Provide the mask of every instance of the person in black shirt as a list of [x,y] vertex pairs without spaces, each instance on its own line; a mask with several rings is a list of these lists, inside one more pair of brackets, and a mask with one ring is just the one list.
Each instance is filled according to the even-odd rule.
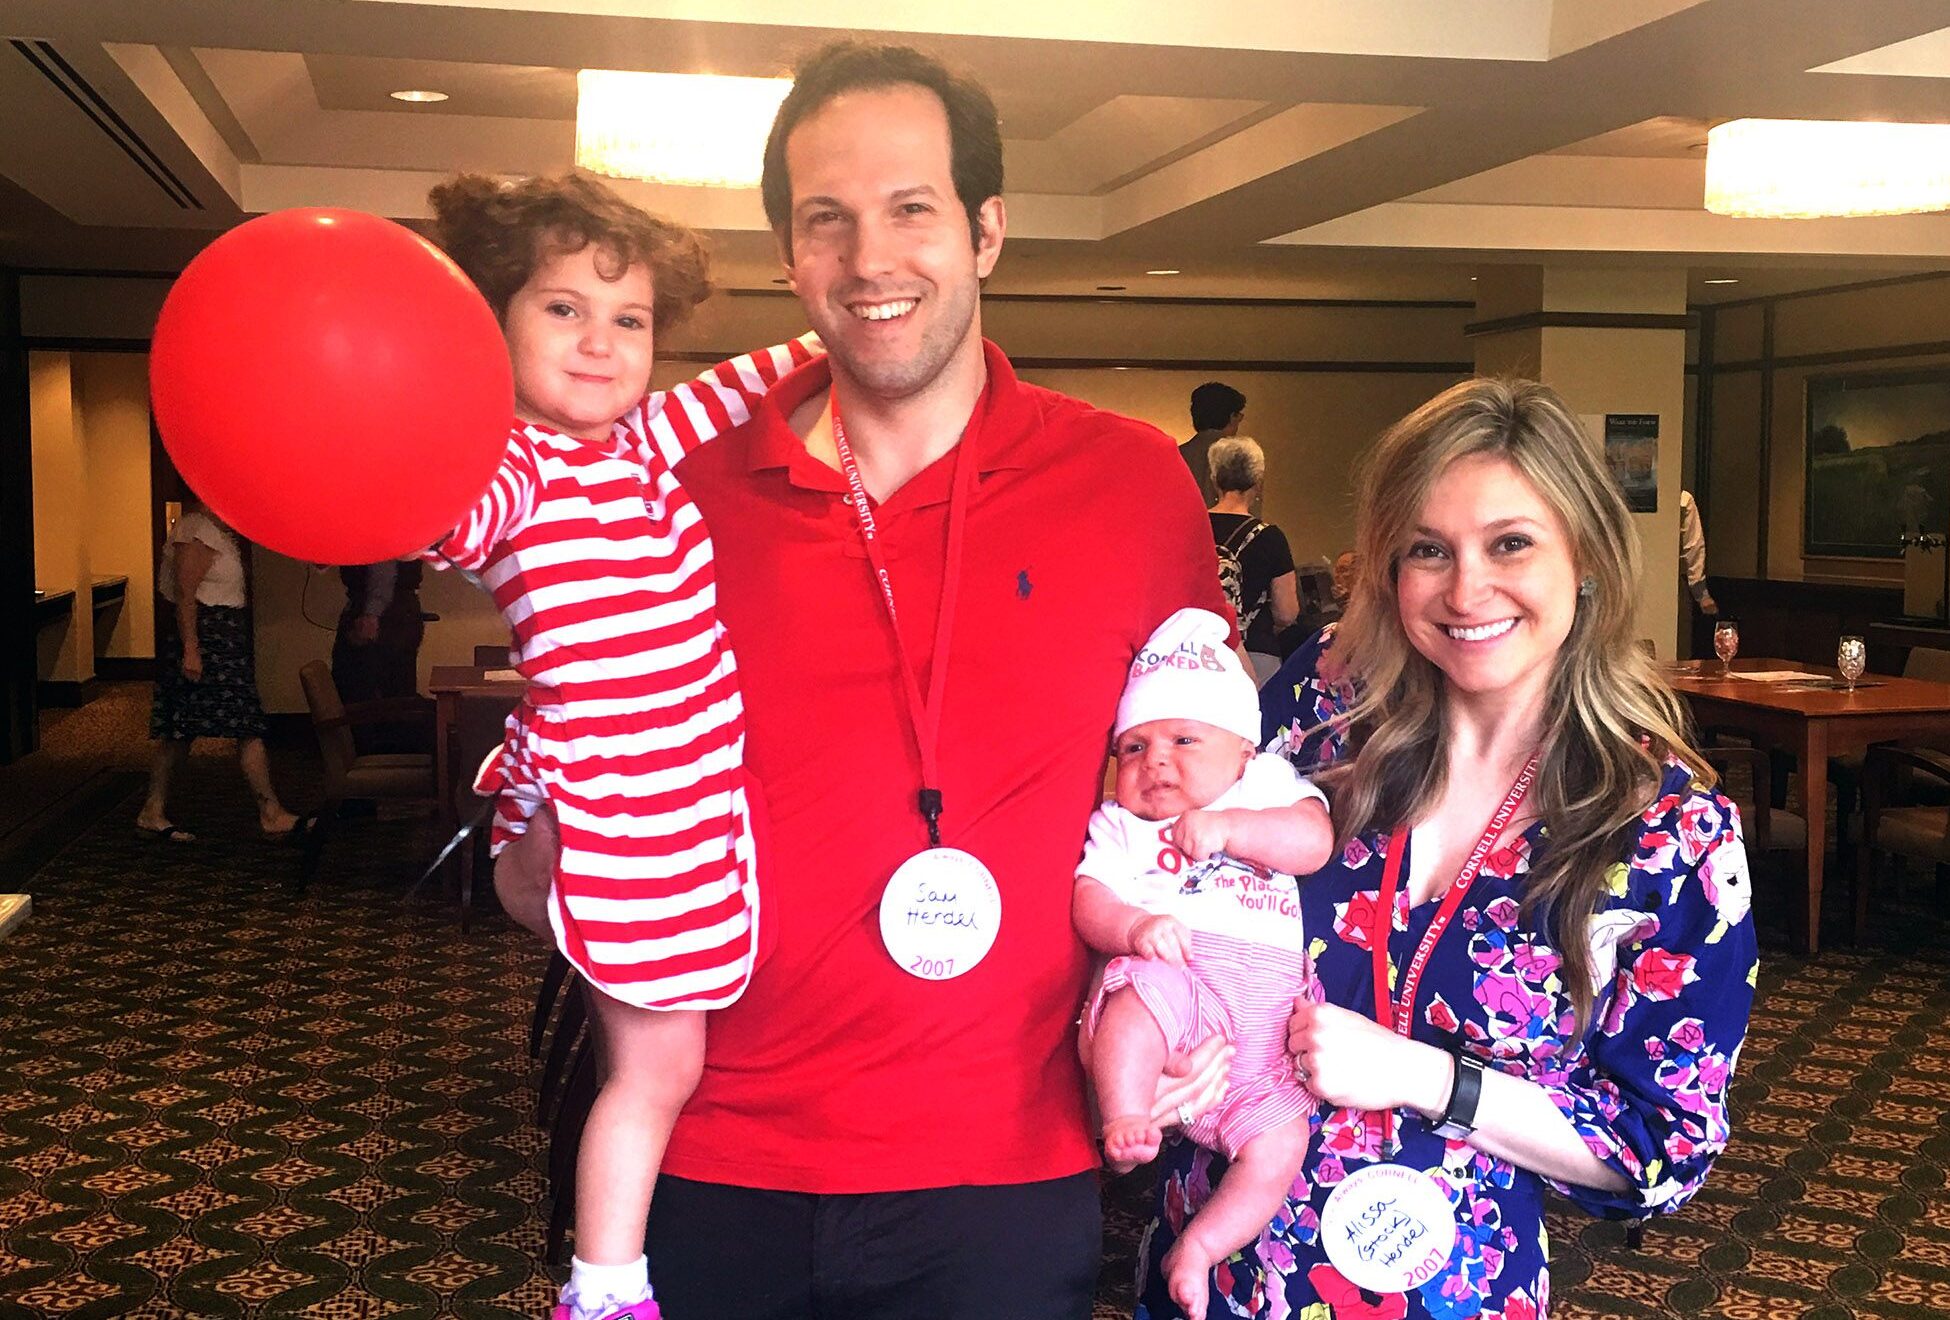
[[[346,703],[415,697],[418,693],[418,653],[426,630],[419,593],[424,565],[412,560],[345,566],[338,569],[348,595],[337,625],[331,660],[333,679]],[[362,753],[423,751],[426,737],[416,724],[404,721],[362,727],[354,731]]]
[[1263,684],[1280,666],[1275,633],[1298,619],[1299,605],[1295,566],[1287,539],[1278,527],[1260,521],[1252,512],[1263,484],[1265,463],[1262,447],[1247,437],[1216,439],[1209,452],[1209,475],[1217,495],[1209,510],[1214,539],[1219,552],[1221,581],[1237,613],[1244,646],[1258,682]]
[[[1209,457],[1211,447],[1218,439],[1235,437],[1242,422],[1247,401],[1244,395],[1232,387],[1220,382],[1208,382],[1193,389],[1190,399],[1190,413],[1196,434],[1180,443],[1180,453],[1198,484],[1205,503],[1209,507],[1218,499],[1218,493],[1211,484]],[[1259,502],[1255,499],[1252,511],[1257,515]]]

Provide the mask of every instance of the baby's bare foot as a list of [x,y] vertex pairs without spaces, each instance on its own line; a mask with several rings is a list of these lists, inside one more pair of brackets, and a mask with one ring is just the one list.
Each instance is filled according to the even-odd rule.
[[1218,1261],[1192,1237],[1182,1235],[1167,1252],[1160,1265],[1169,1295],[1182,1310],[1188,1320],[1205,1320],[1210,1292],[1210,1272]]
[[1115,1173],[1124,1173],[1156,1157],[1162,1141],[1162,1131],[1154,1125],[1148,1115],[1133,1114],[1110,1119],[1103,1128],[1103,1140],[1106,1162]]

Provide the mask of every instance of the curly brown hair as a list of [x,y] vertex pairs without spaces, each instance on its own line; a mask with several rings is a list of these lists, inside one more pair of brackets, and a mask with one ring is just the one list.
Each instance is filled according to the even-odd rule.
[[510,181],[465,172],[432,188],[428,197],[434,213],[434,240],[478,287],[499,319],[505,320],[508,303],[547,258],[599,244],[597,271],[607,280],[620,279],[633,265],[645,265],[653,279],[653,327],[658,334],[682,322],[712,291],[708,254],[701,239],[691,229],[636,207],[599,182],[575,173]]

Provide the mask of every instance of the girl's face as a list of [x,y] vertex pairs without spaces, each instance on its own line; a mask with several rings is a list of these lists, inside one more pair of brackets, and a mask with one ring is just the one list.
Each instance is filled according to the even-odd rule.
[[598,268],[599,245],[591,243],[574,252],[557,252],[539,264],[530,279],[508,302],[504,330],[512,364],[518,417],[585,440],[603,440],[609,436],[614,423],[647,394],[653,360],[653,285],[648,268],[633,264],[619,279],[605,280]]
[[1437,480],[1398,559],[1397,591],[1400,620],[1413,647],[1441,670],[1454,691],[1474,697],[1542,699],[1557,656],[1570,632],[1577,604],[1578,576],[1566,528],[1529,480],[1504,458],[1479,455],[1455,461]]
[[1255,750],[1251,742],[1216,726],[1192,719],[1158,719],[1137,724],[1114,739],[1117,802],[1142,820],[1171,820],[1187,811],[1206,807],[1240,779]]

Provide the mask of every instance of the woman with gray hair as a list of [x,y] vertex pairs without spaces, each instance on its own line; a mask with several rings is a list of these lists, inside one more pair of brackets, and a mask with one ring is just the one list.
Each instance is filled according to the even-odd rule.
[[1218,552],[1221,586],[1238,617],[1239,629],[1257,682],[1263,685],[1278,669],[1281,662],[1275,635],[1299,618],[1299,602],[1295,566],[1287,539],[1278,527],[1261,521],[1252,515],[1253,498],[1263,485],[1265,466],[1264,450],[1251,438],[1233,437],[1214,441],[1208,454],[1209,468],[1217,499],[1209,510],[1214,540]]

